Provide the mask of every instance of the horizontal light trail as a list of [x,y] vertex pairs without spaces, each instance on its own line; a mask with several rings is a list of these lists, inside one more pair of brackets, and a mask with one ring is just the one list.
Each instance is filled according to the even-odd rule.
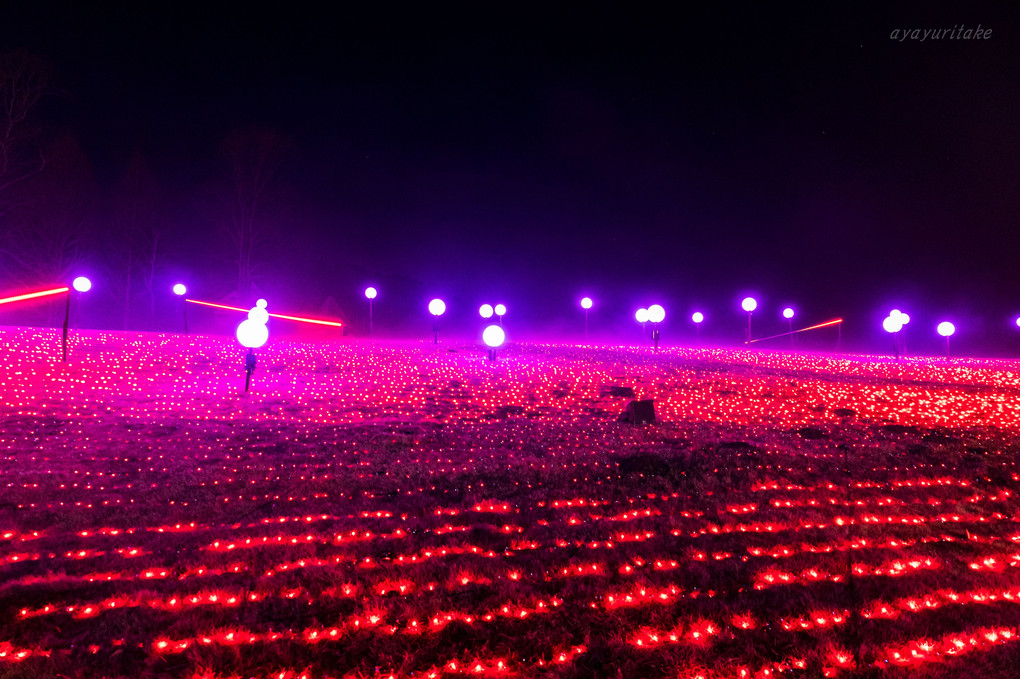
[[[269,313],[270,317],[300,322],[337,327],[342,327],[342,323],[335,321],[330,321],[322,319],[315,319],[281,314]],[[247,312],[250,310],[236,307],[191,299],[184,300],[190,303],[227,310],[242,312]]]
[[841,324],[845,319],[840,318],[814,325],[809,327],[796,330],[767,337],[750,340],[749,342],[745,342],[745,344],[749,344],[778,338],[831,326]]
[[0,299],[0,305],[10,303],[21,301],[69,292],[69,288],[65,286],[63,287],[18,295]]

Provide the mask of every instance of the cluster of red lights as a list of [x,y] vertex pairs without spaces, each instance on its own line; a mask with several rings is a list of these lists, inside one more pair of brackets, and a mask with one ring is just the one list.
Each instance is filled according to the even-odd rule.
[[[274,343],[261,352],[258,388],[245,398],[237,348],[217,338],[84,333],[75,336],[68,367],[52,363],[52,332],[0,330],[0,371],[9,423],[0,434],[0,483],[8,502],[0,512],[0,596],[17,604],[0,610],[0,665],[83,667],[95,675],[114,673],[107,650],[123,647],[203,676],[355,677],[530,676],[564,665],[612,662],[622,675],[637,676],[653,665],[667,674],[733,679],[848,673],[857,667],[911,667],[989,650],[1017,639],[1009,620],[1020,601],[1018,470],[1006,437],[1020,429],[1020,409],[1010,398],[1020,381],[1011,365],[988,362],[887,361],[733,351],[509,347],[494,366],[472,351],[446,352],[430,346]],[[656,401],[657,427],[632,427],[614,422],[626,399],[611,394],[621,383]],[[756,645],[787,649],[764,663]],[[983,616],[979,624],[952,623],[961,614]],[[318,659],[325,651],[341,665],[327,668]]]

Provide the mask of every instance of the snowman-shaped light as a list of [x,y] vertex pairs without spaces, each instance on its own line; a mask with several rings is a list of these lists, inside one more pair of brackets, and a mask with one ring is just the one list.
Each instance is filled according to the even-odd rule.
[[245,359],[246,378],[245,391],[249,391],[251,378],[256,366],[256,362],[254,350],[264,345],[268,339],[268,329],[266,324],[269,318],[266,308],[267,304],[264,299],[260,299],[255,306],[249,311],[247,320],[243,321],[238,327],[236,333],[237,338],[241,345],[249,349]]

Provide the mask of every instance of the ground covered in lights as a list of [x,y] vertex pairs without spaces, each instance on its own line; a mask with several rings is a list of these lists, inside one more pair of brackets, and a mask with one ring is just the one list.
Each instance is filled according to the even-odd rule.
[[[242,352],[228,339],[93,332],[73,336],[70,364],[60,364],[57,332],[0,328],[0,676],[9,677],[620,677],[1013,676],[1020,665],[1020,523],[1016,433],[1020,431],[1020,373],[1015,362],[832,357],[726,350],[511,346],[491,365],[478,347],[440,344],[274,343],[261,351],[252,393],[243,394]],[[629,390],[655,402],[658,424],[636,426],[616,421]]]

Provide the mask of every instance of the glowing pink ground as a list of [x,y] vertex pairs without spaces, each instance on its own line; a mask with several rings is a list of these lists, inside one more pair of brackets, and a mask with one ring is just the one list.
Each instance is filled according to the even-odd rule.
[[[898,676],[1009,676],[1017,664],[1020,562],[1016,431],[1020,428],[1020,372],[1012,361],[853,358],[728,350],[510,346],[490,365],[482,347],[402,343],[272,343],[260,352],[251,394],[244,394],[243,351],[230,339],[98,332],[74,333],[69,365],[60,365],[58,332],[0,328],[0,456],[0,676],[535,676],[852,676],[855,667]],[[614,421],[628,399],[610,395],[611,386],[631,386],[639,398],[654,398],[660,424],[636,428]]]

